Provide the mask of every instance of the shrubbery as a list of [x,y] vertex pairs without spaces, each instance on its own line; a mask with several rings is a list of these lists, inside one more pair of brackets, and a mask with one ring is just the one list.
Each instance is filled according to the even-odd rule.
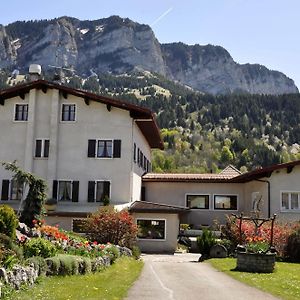
[[217,243],[216,238],[212,231],[205,228],[204,228],[201,236],[197,237],[197,242],[199,249],[200,253],[204,256],[208,257],[210,252],[211,247],[215,245]]
[[289,260],[293,262],[300,262],[300,228],[297,229],[299,230],[297,230],[291,234],[288,238],[286,250],[286,255]]
[[55,246],[49,241],[43,238],[33,238],[25,243],[24,246],[24,256],[27,258],[34,256],[40,256],[44,258],[46,258],[54,256],[57,252],[57,250]]
[[[240,239],[239,232],[239,220],[232,216],[228,216],[226,224],[222,229],[222,234],[224,238],[231,240],[235,247],[240,243],[246,245],[253,242],[254,237],[258,238],[260,243],[270,243],[271,233],[271,227],[269,222],[265,223],[258,228],[255,233],[255,226],[253,222],[248,220],[243,220],[241,230],[241,241],[238,240]],[[299,228],[300,223],[295,223],[289,222],[285,223],[281,222],[277,222],[274,224],[273,237],[273,244],[279,256],[284,257],[288,256],[286,252],[288,243],[289,236]]]
[[46,275],[48,267],[47,268],[47,264],[44,258],[40,256],[33,256],[35,257],[31,257],[26,260],[26,264],[29,265],[33,265],[35,270],[38,270],[38,275]]
[[16,215],[14,211],[10,206],[6,205],[0,205],[0,233],[4,234],[12,238],[15,238],[16,234],[16,229],[19,223],[19,222]]
[[54,257],[48,258],[47,257],[46,261],[48,268],[48,275],[61,275],[65,276],[68,275],[87,274],[93,272],[99,271],[99,270],[104,268],[104,261],[97,259],[91,259],[87,257],[82,257],[74,255],[61,254]]
[[137,228],[133,221],[133,220],[128,211],[124,210],[120,211],[116,211],[113,207],[103,207],[91,215],[87,219],[85,228],[88,235],[90,239],[102,244],[110,243],[131,248],[135,244],[137,232]]

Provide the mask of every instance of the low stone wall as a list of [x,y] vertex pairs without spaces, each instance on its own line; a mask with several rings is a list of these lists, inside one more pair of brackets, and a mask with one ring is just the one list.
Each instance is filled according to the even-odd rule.
[[237,265],[236,269],[240,271],[243,271],[257,273],[271,273],[274,271],[276,254],[274,253],[261,254],[257,253],[252,253],[238,252],[237,255]]
[[11,269],[13,270],[8,271],[3,268],[0,268],[0,279],[4,284],[8,284],[9,285],[15,289],[20,289],[21,285],[23,284],[27,284],[31,285],[35,282],[38,277],[38,270],[37,270],[32,266],[24,266],[16,265]]

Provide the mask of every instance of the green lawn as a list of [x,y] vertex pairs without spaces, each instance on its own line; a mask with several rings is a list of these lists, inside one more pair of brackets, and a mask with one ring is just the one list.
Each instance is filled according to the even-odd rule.
[[236,266],[236,259],[230,258],[224,259],[210,259],[209,261],[213,267],[221,271],[226,273],[234,278],[247,284],[272,294],[283,299],[293,300],[296,299],[300,299],[300,264],[287,263],[281,262],[276,262],[276,268],[274,273],[266,274],[251,273],[235,271],[233,270]]
[[128,258],[120,258],[114,265],[101,272],[87,275],[65,276],[67,277],[56,276],[43,278],[39,284],[25,290],[11,294],[7,299],[38,300],[38,299],[45,300],[60,300],[69,300],[83,299],[87,300],[91,299],[114,300],[121,299],[126,296],[128,290],[136,279],[138,278],[143,266],[143,262]]

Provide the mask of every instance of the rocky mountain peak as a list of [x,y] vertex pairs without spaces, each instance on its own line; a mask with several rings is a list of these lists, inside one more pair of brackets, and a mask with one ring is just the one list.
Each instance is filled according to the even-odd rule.
[[31,21],[18,21],[7,26],[0,26],[0,68],[16,68],[21,69],[26,68],[33,63],[41,64],[44,70],[50,66],[65,67],[76,70],[80,75],[87,74],[92,70],[98,73],[108,73],[119,74],[136,70],[154,72],[206,93],[220,94],[240,92],[247,93],[280,94],[285,93],[294,93],[299,92],[293,81],[280,72],[269,70],[263,66],[246,64],[242,65],[235,62],[226,49],[220,46],[208,45],[188,45],[181,43],[160,44],[150,26],[138,23],[126,18],[115,16],[92,21],[88,20],[83,21],[66,16],[51,20]]

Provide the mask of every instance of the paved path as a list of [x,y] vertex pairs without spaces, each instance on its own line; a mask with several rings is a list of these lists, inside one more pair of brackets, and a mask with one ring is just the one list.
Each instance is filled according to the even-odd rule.
[[142,257],[145,263],[144,268],[140,277],[129,291],[127,300],[195,300],[199,299],[204,300],[274,300],[278,298],[276,298],[268,294],[246,285],[235,280],[223,273],[212,268],[209,264],[204,262],[198,263],[199,254],[177,254],[173,255],[143,255]]

